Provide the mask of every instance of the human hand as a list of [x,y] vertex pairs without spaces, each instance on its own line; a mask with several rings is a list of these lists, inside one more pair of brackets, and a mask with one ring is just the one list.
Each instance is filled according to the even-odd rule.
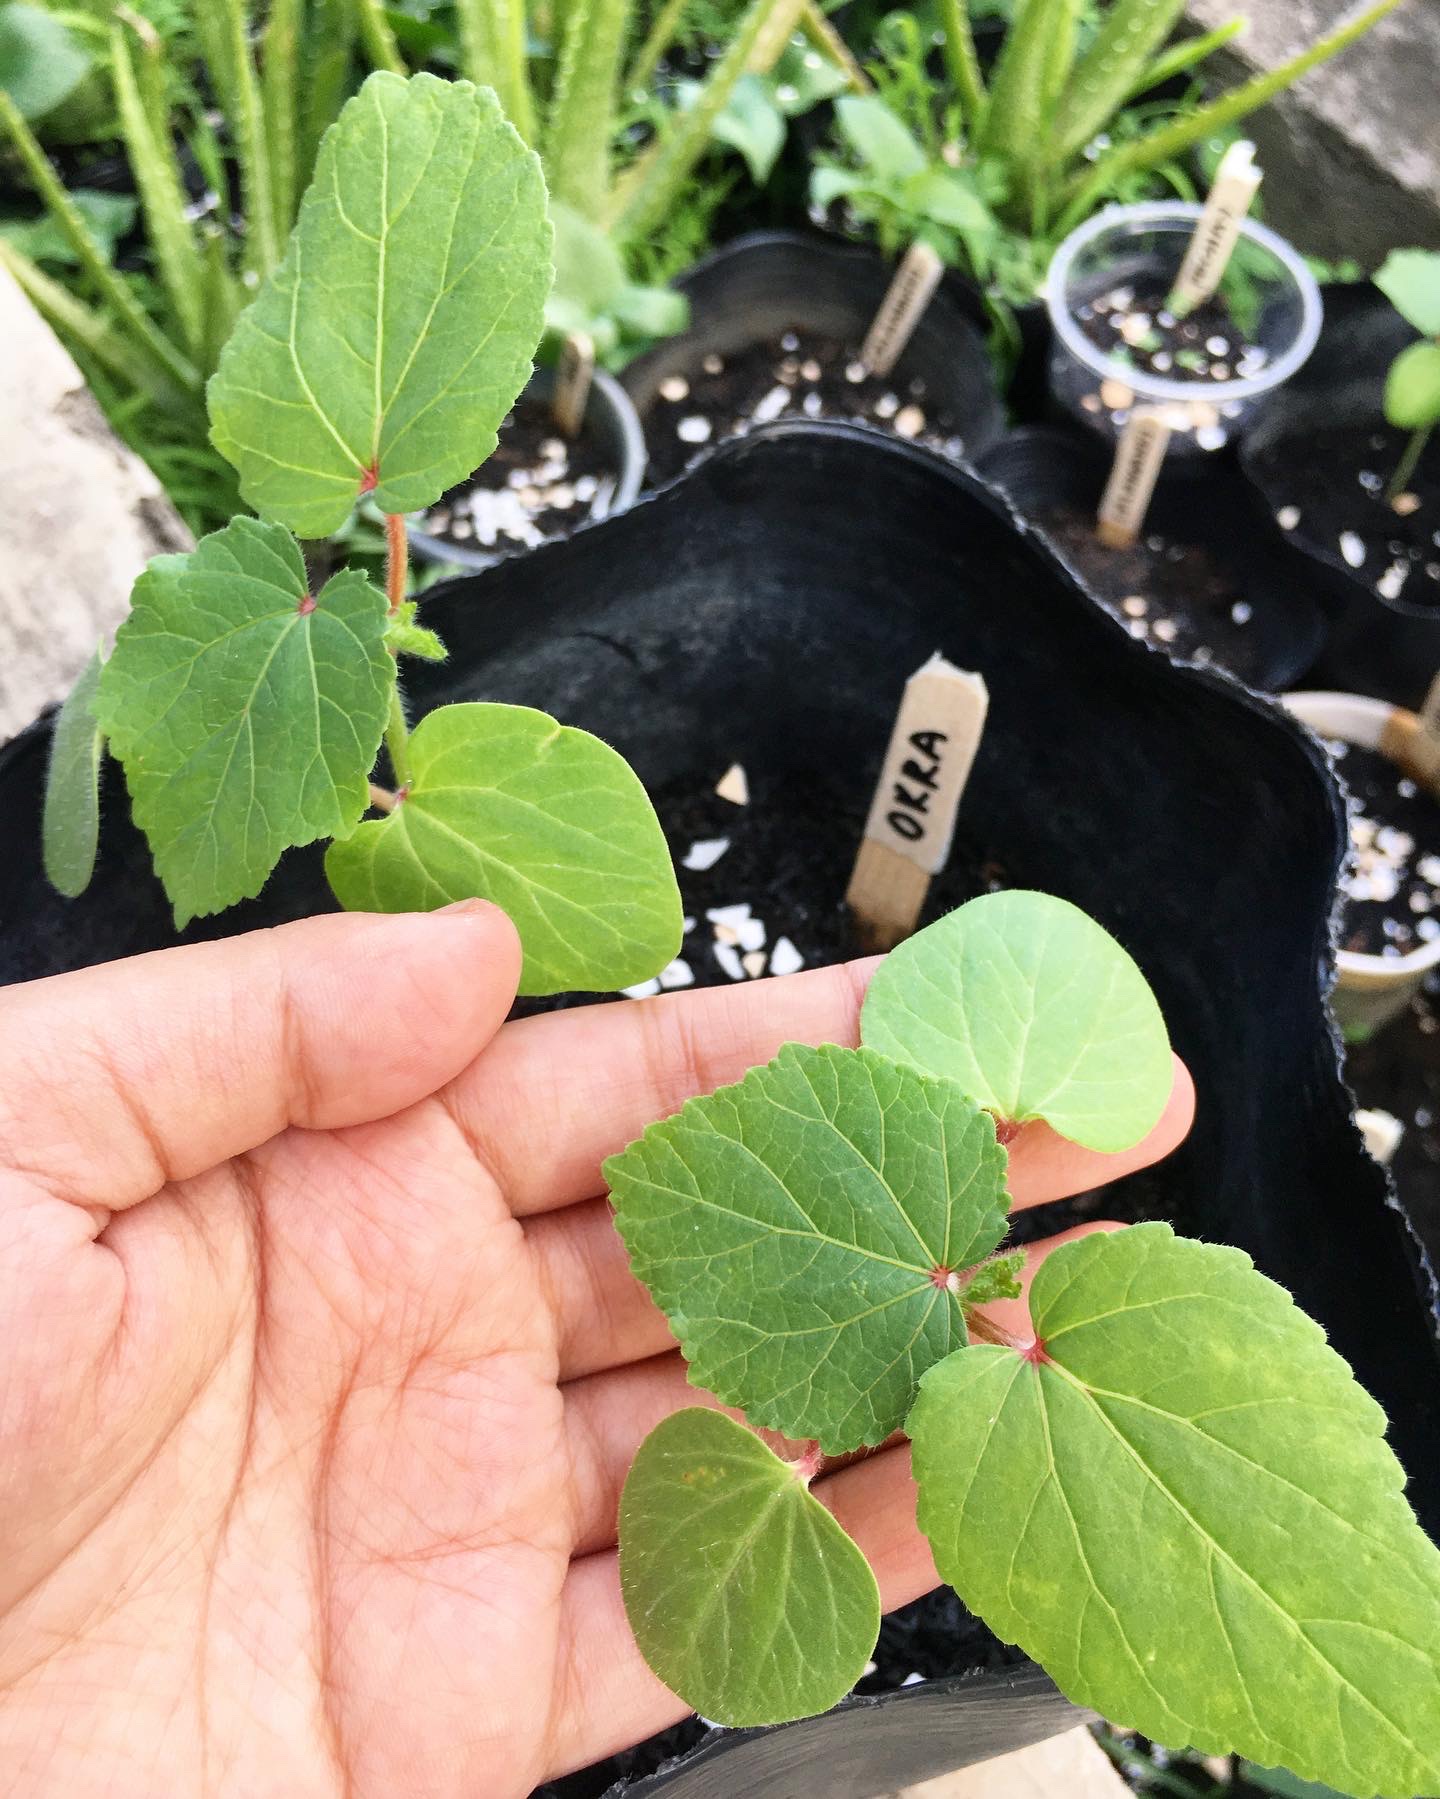
[[[241,1795],[507,1798],[673,1723],[686,1709],[644,1667],[624,1621],[614,1551],[618,1492],[638,1442],[663,1415],[697,1400],[664,1321],[629,1272],[600,1182],[600,1161],[691,1095],[735,1079],[787,1041],[854,1043],[868,963],[685,995],[556,1013],[500,1027],[514,995],[520,954],[512,926],[495,908],[476,901],[429,915],[329,916],[0,992],[0,1497],[7,1553],[0,1574],[0,1759],[11,1795]],[[874,1564],[887,1610],[936,1585],[902,1446],[888,1447],[814,1485]],[[1019,1207],[1087,1189],[1166,1154],[1188,1129],[1193,1093],[1179,1063],[1170,1105],[1151,1138],[1130,1154],[1101,1158],[1028,1126],[1011,1146],[1011,1190]],[[1023,1301],[986,1309],[1003,1326],[1023,1329]]]

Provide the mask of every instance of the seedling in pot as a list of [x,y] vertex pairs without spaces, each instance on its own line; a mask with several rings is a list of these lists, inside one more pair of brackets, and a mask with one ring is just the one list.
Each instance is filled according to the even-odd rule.
[[1409,1511],[1380,1413],[1312,1322],[1238,1250],[1182,1239],[1158,1222],[1069,1241],[1044,1260],[1029,1289],[1030,1332],[1011,1337],[985,1311],[989,1300],[1018,1293],[1019,1256],[1006,1253],[1006,1140],[1035,1120],[1092,1151],[1121,1152],[1154,1128],[1172,1084],[1164,1020],[1138,969],[1115,941],[1077,909],[1049,895],[1010,891],[976,899],[900,946],[876,972],[861,1014],[861,1048],[786,1046],[771,1063],[651,1128],[605,1168],[632,1266],[672,1323],[696,1385],[802,1447],[779,1456],[741,1424],[703,1407],[672,1415],[641,1446],[624,1487],[619,1515],[621,1577],[630,1624],[654,1671],[707,1717],[732,1726],[782,1721],[836,1704],[862,1674],[879,1625],[878,1589],[862,1555],[822,1503],[824,1458],[911,1436],[920,1520],[942,1576],[994,1631],[1040,1661],[1070,1697],[1165,1743],[1246,1755],[1359,1796],[1402,1799],[1440,1784],[1440,1556]]
[[1423,452],[1440,417],[1440,253],[1414,249],[1392,251],[1374,278],[1377,286],[1425,341],[1408,346],[1396,357],[1387,375],[1384,398],[1385,417],[1389,423],[1412,434],[1390,480],[1385,496],[1394,510],[1404,515],[1416,510],[1420,501],[1407,491]]
[[[550,234],[541,172],[487,91],[462,82],[373,74],[327,133],[285,257],[239,321],[208,390],[213,435],[259,517],[238,517],[187,554],[157,557],[135,585],[132,607],[90,698],[87,676],[60,722],[47,802],[47,866],[62,892],[78,893],[91,872],[96,766],[85,717],[119,760],[178,926],[258,893],[287,848],[330,838],[325,871],[342,905],[373,910],[425,909],[477,894],[502,904],[521,930],[524,993],[619,986],[651,976],[675,954],[682,927],[678,892],[659,824],[633,771],[601,741],[521,705],[455,704],[408,725],[398,669],[401,657],[443,658],[444,649],[407,597],[406,513],[426,504],[494,449],[496,429],[529,374],[550,278]],[[363,495],[384,513],[389,545],[387,592],[347,568],[313,591],[296,534],[319,538],[339,528]]]

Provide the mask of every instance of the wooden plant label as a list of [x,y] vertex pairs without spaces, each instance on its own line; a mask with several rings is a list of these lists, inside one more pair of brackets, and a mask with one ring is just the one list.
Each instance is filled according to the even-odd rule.
[[1440,796],[1440,673],[1431,682],[1418,715],[1398,706],[1393,709],[1383,728],[1379,745],[1380,750],[1413,778]]
[[1097,536],[1109,547],[1120,548],[1134,543],[1140,532],[1165,455],[1171,433],[1169,426],[1157,412],[1133,411],[1118,441],[1115,458],[1098,510]]
[[1232,144],[1222,157],[1202,214],[1197,222],[1169,299],[1170,310],[1183,316],[1212,295],[1222,279],[1240,233],[1241,225],[1249,210],[1262,179],[1262,171],[1253,164],[1254,145],[1244,139]]
[[944,272],[944,263],[936,251],[926,243],[916,240],[909,248],[900,263],[870,327],[861,349],[860,360],[871,374],[881,376],[888,374],[903,351],[925,311]]
[[595,346],[588,333],[578,331],[566,336],[557,365],[551,415],[564,438],[573,439],[578,435],[586,412],[595,366]]
[[989,695],[982,676],[956,667],[937,653],[907,681],[846,895],[863,939],[871,948],[887,950],[915,929],[932,878],[944,865],[951,847],[956,814],[985,725]]

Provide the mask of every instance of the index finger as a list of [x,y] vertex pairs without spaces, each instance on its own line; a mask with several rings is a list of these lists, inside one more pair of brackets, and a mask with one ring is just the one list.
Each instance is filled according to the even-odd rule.
[[[688,1099],[740,1079],[750,1068],[769,1061],[785,1043],[857,1045],[861,1002],[878,957],[791,975],[550,1014],[509,1023],[443,1096],[478,1156],[491,1169],[518,1218],[548,1212],[603,1193],[601,1163]],[[1102,1184],[1159,1159],[1183,1139],[1193,1113],[1193,1086],[1177,1057],[1175,1082],[1165,1113],[1145,1142],[1120,1155],[1099,1155],[1062,1140],[1043,1125],[1029,1125],[1011,1146],[1010,1188],[1016,1206],[1033,1205]]]

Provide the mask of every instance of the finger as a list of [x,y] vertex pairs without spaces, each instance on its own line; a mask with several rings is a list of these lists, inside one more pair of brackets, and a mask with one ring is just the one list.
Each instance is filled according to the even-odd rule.
[[[673,1341],[665,1321],[633,1274],[606,1201],[589,1200],[563,1210],[531,1217],[525,1227],[561,1324],[561,1379],[568,1380],[657,1354]],[[1164,1158],[1183,1140],[1193,1117],[1194,1093],[1192,1078],[1177,1057],[1172,1092],[1162,1117],[1146,1139],[1129,1151],[1105,1157],[1065,1141],[1041,1122],[1025,1126],[1011,1144],[1009,1177],[1013,1209],[1021,1210],[1099,1186]]]
[[[862,996],[878,958],[768,980],[573,1010],[513,1022],[445,1096],[453,1114],[521,1217],[594,1197],[604,1189],[599,1167],[605,1157],[625,1147],[646,1125],[673,1112],[687,1099],[738,1079],[749,1069],[770,1059],[785,1042],[856,1044]],[[516,1119],[545,1118],[545,1133],[516,1130]]]
[[[564,1389],[565,1417],[574,1498],[574,1555],[585,1555],[614,1545],[620,1491],[639,1445],[654,1427],[676,1410],[696,1405],[722,1409],[738,1419],[742,1413],[722,1405],[712,1394],[688,1383],[686,1365],[677,1350],[573,1382]],[[1025,1292],[1043,1260],[1064,1244],[1096,1231],[1125,1228],[1110,1221],[1091,1221],[1028,1247],[1021,1279]],[[1026,1297],[979,1308],[990,1322],[1020,1340],[1031,1336]]]
[[[562,1599],[560,1680],[551,1721],[551,1776],[559,1776],[645,1738],[685,1716],[690,1709],[661,1683],[644,1662],[626,1621],[614,1549],[603,1548],[573,1560]],[[818,1480],[812,1489],[865,1554],[879,1585],[882,1611],[893,1611],[940,1585],[932,1553],[915,1520],[916,1493],[908,1443],[885,1448]],[[1110,1223],[1092,1223],[1033,1247],[1027,1256],[1026,1283],[1045,1256],[1064,1243],[1094,1230],[1124,1228]],[[682,1396],[660,1410],[653,1423],[681,1404],[715,1404],[713,1398],[687,1386]]]
[[364,1123],[390,1114],[437,1090],[467,1064],[498,1027],[513,999],[519,972],[519,943],[510,921],[494,906],[477,901],[427,914],[322,916],[214,943],[186,946],[11,988],[0,993],[0,1158],[68,1200],[122,1208],[264,1142],[290,1124],[321,1128]]
[[569,1381],[627,1362],[658,1354],[674,1344],[668,1323],[632,1271],[608,1201],[602,1197],[529,1219],[524,1226],[528,1245],[536,1259],[540,1280],[559,1328],[560,1380]]
[[1172,1053],[1173,1079],[1170,1095],[1160,1119],[1150,1133],[1132,1149],[1111,1155],[1084,1149],[1064,1139],[1040,1120],[1025,1126],[1011,1143],[1008,1179],[1016,1210],[1083,1193],[1164,1159],[1184,1140],[1194,1119],[1195,1095],[1192,1077],[1179,1056]]
[[[690,1709],[659,1681],[644,1662],[626,1619],[619,1581],[617,1553],[608,1549],[572,1562],[562,1598],[560,1680],[550,1731],[551,1776],[559,1776],[646,1738],[688,1714]],[[883,1612],[897,1609],[940,1584],[929,1547],[915,1523],[916,1490],[911,1473],[909,1444],[898,1444],[815,1483],[812,1491],[832,1510],[866,1556],[877,1576]]]

